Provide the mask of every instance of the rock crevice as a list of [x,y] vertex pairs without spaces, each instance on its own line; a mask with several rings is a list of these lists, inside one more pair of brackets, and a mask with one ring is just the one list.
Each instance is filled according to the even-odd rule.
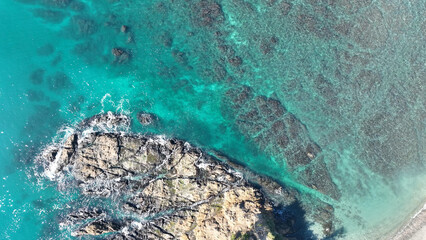
[[[80,125],[80,130],[64,139],[62,144],[48,147],[42,154],[41,159],[53,180],[66,179],[74,179],[84,195],[113,200],[116,206],[115,210],[82,208],[77,209],[66,217],[62,224],[70,227],[73,236],[101,235],[108,239],[231,239],[240,236],[250,236],[254,239],[288,239],[297,232],[295,220],[290,214],[284,221],[282,214],[288,210],[272,201],[267,192],[278,194],[284,202],[294,202],[296,192],[287,191],[268,178],[257,177],[258,182],[262,187],[257,186],[245,179],[236,164],[229,165],[183,141],[156,136],[145,136],[119,132],[83,131],[84,127]],[[322,223],[330,229],[332,213],[329,218],[323,219]],[[89,122],[102,122],[92,118]]]

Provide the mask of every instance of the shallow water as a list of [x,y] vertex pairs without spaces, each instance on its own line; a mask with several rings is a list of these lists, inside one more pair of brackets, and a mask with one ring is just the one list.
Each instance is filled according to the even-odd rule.
[[[258,172],[271,176],[290,188],[297,189],[309,201],[316,199],[330,203],[335,207],[336,230],[343,229],[344,233],[336,238],[351,239],[376,239],[394,231],[426,198],[425,178],[426,104],[425,88],[426,36],[425,7],[424,0],[401,1],[360,1],[356,3],[300,0],[296,1],[217,1],[188,2],[178,1],[76,1],[32,0],[2,0],[0,4],[0,31],[5,34],[0,40],[0,120],[1,168],[0,231],[2,239],[34,239],[61,236],[56,223],[61,211],[66,211],[79,196],[75,194],[60,194],[50,182],[33,177],[32,162],[42,147],[51,142],[62,126],[71,126],[94,114],[110,111],[135,115],[140,111],[152,112],[160,118],[159,123],[151,127],[143,127],[135,121],[131,131],[157,133],[184,139],[207,150],[217,150]],[[263,98],[278,101],[280,110],[286,112],[270,118],[264,115],[258,102]],[[121,63],[110,51],[118,46],[130,54],[130,59]],[[308,146],[319,146],[311,160],[298,154]],[[243,87],[250,87],[251,97],[239,102],[234,100]],[[120,31],[122,25],[129,26],[124,33]]]

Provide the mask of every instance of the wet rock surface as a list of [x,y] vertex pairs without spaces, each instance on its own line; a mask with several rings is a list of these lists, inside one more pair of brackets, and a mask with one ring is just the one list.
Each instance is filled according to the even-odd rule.
[[[227,164],[183,141],[155,136],[145,136],[116,132],[84,131],[100,124],[111,127],[118,126],[128,126],[129,118],[123,115],[104,114],[92,117],[79,125],[79,131],[65,138],[62,144],[48,147],[40,157],[48,175],[52,180],[74,178],[83,194],[89,196],[114,199],[121,214],[113,215],[99,208],[80,208],[68,214],[62,221],[61,225],[71,227],[73,237],[104,235],[108,239],[231,239],[239,236],[254,239],[273,239],[277,237],[292,240],[291,236],[305,236],[303,230],[297,229],[300,222],[304,222],[303,215],[291,214],[292,210],[282,205],[275,204],[269,196],[273,194],[290,205],[296,204],[297,192],[283,189],[280,185],[268,178],[251,174],[250,182],[243,178],[243,167],[233,163]],[[332,215],[322,222],[331,221]]]
[[77,128],[81,131],[84,129],[92,128],[94,127],[98,129],[110,129],[112,128],[121,126],[126,128],[130,126],[131,119],[128,116],[120,114],[116,114],[111,112],[108,112],[104,114],[99,114],[95,115],[92,117],[84,120],[78,124]]
[[144,126],[146,126],[154,124],[158,121],[158,117],[154,114],[145,112],[140,112],[137,114],[137,118],[140,124]]

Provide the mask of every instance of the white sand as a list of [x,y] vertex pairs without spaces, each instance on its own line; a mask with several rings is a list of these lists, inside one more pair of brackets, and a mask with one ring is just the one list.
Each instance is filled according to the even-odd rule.
[[415,233],[410,239],[411,240],[426,240],[426,226],[423,226],[420,230]]
[[400,230],[392,239],[393,240],[426,240],[426,203],[423,208],[402,228]]

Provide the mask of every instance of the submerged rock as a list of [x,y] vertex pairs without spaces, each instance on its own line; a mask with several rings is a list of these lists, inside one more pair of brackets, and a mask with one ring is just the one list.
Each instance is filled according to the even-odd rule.
[[154,123],[158,120],[158,118],[155,114],[143,112],[141,112],[137,114],[137,118],[140,123],[144,126],[146,126],[150,125]]
[[38,85],[42,83],[43,81],[44,76],[45,72],[45,70],[39,68],[39,69],[34,70],[30,75],[30,80],[33,84]]
[[[83,194],[98,197],[106,197],[114,200],[118,209],[113,211],[117,215],[113,216],[106,211],[81,208],[68,215],[62,225],[72,226],[74,236],[103,235],[108,239],[230,239],[240,236],[250,236],[254,239],[273,239],[277,237],[288,240],[287,235],[306,230],[295,229],[297,224],[290,214],[284,221],[282,214],[284,210],[275,205],[267,195],[267,191],[277,191],[282,187],[265,177],[253,178],[258,185],[265,186],[266,192],[247,181],[237,169],[241,167],[235,164],[229,165],[200,150],[183,141],[155,136],[144,136],[117,132],[85,131],[85,126],[89,127],[106,120],[110,122],[117,118],[117,124],[129,121],[124,115],[105,114],[96,116],[80,124],[80,130],[65,138],[62,144],[48,147],[41,155],[41,162],[45,164],[46,174],[53,179],[75,179]],[[294,204],[294,197],[281,194],[280,197]]]
[[114,56],[115,57],[114,62],[117,63],[121,64],[126,63],[130,60],[130,56],[131,56],[129,52],[121,48],[113,48],[111,51],[111,52]]
[[246,136],[252,139],[261,149],[266,151],[270,154],[276,156],[280,159],[286,159],[286,166],[292,172],[296,173],[296,179],[303,184],[335,199],[339,199],[341,195],[340,191],[332,179],[327,169],[326,163],[323,158],[319,156],[322,150],[311,138],[304,124],[285,108],[278,100],[264,96],[255,96],[253,91],[250,87],[243,86],[243,87],[232,89],[227,92],[226,104],[233,110],[231,117],[235,118],[239,130]]
[[44,5],[48,6],[60,8],[65,8],[71,4],[72,0],[43,0],[41,1]]
[[34,15],[35,16],[44,20],[48,22],[58,24],[62,22],[67,15],[64,12],[55,10],[46,9],[38,8],[40,9],[36,9],[33,11]]
[[37,49],[37,54],[41,56],[48,56],[52,54],[53,52],[54,54],[55,49],[53,45],[51,44],[47,44],[42,46]]
[[70,5],[70,9],[77,12],[81,12],[81,11],[85,10],[86,6],[83,2],[76,1],[72,1]]
[[73,85],[70,79],[65,73],[61,72],[57,72],[47,78],[47,81],[49,89],[53,91],[60,91],[64,89],[68,89],[72,87],[73,87]]
[[197,25],[203,26],[210,27],[214,26],[215,24],[222,23],[224,20],[224,14],[222,8],[222,7],[219,3],[212,1],[206,0],[202,0],[192,6],[193,9],[192,9],[194,21]]
[[26,92],[26,95],[29,101],[33,101],[37,102],[38,101],[42,101],[46,99],[48,99],[47,98],[43,92],[38,90],[30,89]]
[[95,21],[85,16],[79,15],[71,17],[71,21],[72,33],[77,37],[86,37],[91,35],[95,33],[98,29],[98,27]]

